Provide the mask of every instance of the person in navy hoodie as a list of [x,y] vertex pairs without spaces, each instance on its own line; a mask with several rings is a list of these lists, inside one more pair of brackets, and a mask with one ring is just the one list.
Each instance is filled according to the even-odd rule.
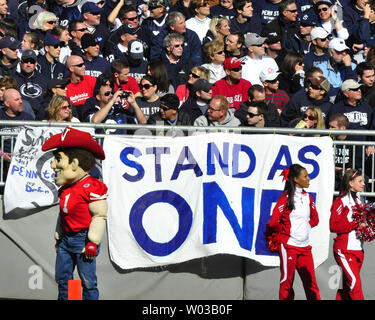
[[22,98],[30,103],[35,115],[36,120],[43,120],[44,116],[43,104],[42,103],[44,98],[43,93],[47,90],[48,79],[36,70],[37,60],[37,56],[33,50],[26,50],[22,53],[21,60],[21,71],[14,74],[14,78],[15,78],[19,86],[19,91],[21,94]]
[[213,5],[210,9],[210,13],[209,17],[211,18],[215,16],[223,16],[228,18],[229,19],[230,19],[236,15],[236,10],[234,9],[233,0],[219,0],[219,4],[215,5]]
[[[352,79],[349,79],[344,81],[341,87],[341,90],[343,98],[332,106],[328,116],[330,118],[333,114],[342,113],[349,119],[349,130],[375,130],[375,122],[374,111],[368,103],[362,100],[361,84]],[[359,135],[355,136],[349,134],[347,140],[362,141],[369,141],[373,137]],[[362,148],[356,148],[356,163],[362,163]],[[367,146],[365,150],[366,153],[365,157],[371,156],[372,146]]]
[[304,57],[305,71],[325,61],[329,61],[330,57],[328,51],[329,37],[329,33],[324,29],[320,27],[316,27],[310,32],[310,37],[312,45],[312,50],[305,54]]
[[345,6],[343,10],[344,26],[347,28],[350,35],[362,40],[363,36],[361,25],[364,23],[369,24],[370,4],[366,1],[362,0],[351,0],[349,5]]
[[47,34],[44,40],[44,48],[45,54],[43,55],[39,54],[37,60],[38,63],[37,70],[49,80],[55,78],[62,79],[68,75],[68,71],[64,64],[58,61],[60,54],[61,47],[64,45],[57,36],[51,35],[52,34]]
[[84,52],[84,56],[83,58],[86,68],[86,75],[90,75],[96,77],[104,73],[110,75],[111,73],[110,64],[107,59],[99,56],[100,50],[99,44],[95,37],[91,34],[87,33],[83,35],[81,41],[81,45]]
[[230,32],[239,31],[244,35],[247,33],[253,33],[253,31],[256,27],[256,25],[260,23],[260,18],[253,15],[253,7],[252,0],[238,0],[234,2],[234,7],[237,13],[236,16],[230,19],[229,22]]
[[280,0],[258,0],[253,2],[254,11],[253,16],[255,17],[259,17],[260,21],[258,28],[255,32],[259,34],[260,34],[265,25],[266,25],[270,22],[275,19],[279,16],[279,6],[282,1]]
[[60,25],[67,27],[73,20],[78,20],[82,18],[82,16],[79,8],[83,3],[87,1],[88,0],[55,0],[57,1],[53,1],[50,5],[50,11],[52,11],[58,18],[59,16],[59,21]]
[[318,107],[321,109],[323,117],[327,120],[327,116],[333,104],[329,101],[329,97],[328,93],[330,89],[330,84],[326,78],[322,76],[318,77],[309,77],[306,82],[306,90],[302,90],[298,91],[295,95],[293,95],[289,102],[283,109],[281,114],[281,118],[282,126],[287,127],[291,121],[302,117],[307,108],[313,106]]

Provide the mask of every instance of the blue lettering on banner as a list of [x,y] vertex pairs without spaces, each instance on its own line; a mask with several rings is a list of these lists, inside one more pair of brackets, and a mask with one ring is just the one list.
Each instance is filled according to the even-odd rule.
[[[172,191],[168,190],[159,190],[157,191],[153,191],[146,194],[139,198],[134,204],[131,209],[129,217],[129,224],[135,239],[142,248],[148,253],[155,256],[166,256],[177,250],[183,243],[186,239],[192,226],[193,216],[192,210],[183,197]],[[167,203],[175,207],[179,216],[179,220],[178,231],[171,241],[164,243],[154,242],[148,235],[142,224],[142,219],[145,212],[151,205],[160,202]]]
[[149,147],[151,148],[146,148],[146,153],[149,154],[154,154],[155,156],[155,164],[154,162],[155,170],[155,180],[156,182],[160,182],[162,181],[161,166],[161,154],[170,154],[170,148],[166,147]]
[[136,148],[130,147],[126,147],[128,148],[124,148],[120,154],[120,159],[124,164],[137,170],[137,174],[133,176],[127,173],[124,173],[123,176],[125,179],[131,182],[136,182],[142,179],[145,173],[143,166],[137,162],[128,159],[128,155],[131,154],[137,157],[141,156],[142,154],[140,150]]
[[[188,146],[184,146],[182,149],[180,154],[178,160],[171,178],[171,180],[176,180],[178,177],[181,171],[193,169],[195,173],[196,177],[202,176],[203,174],[196,160],[192,154]],[[182,164],[184,163],[186,159],[187,159],[189,163],[187,164]]]
[[207,155],[207,175],[215,175],[215,167],[214,158],[216,158],[224,174],[227,176],[229,175],[228,157],[229,149],[229,143],[225,142],[223,144],[223,157],[221,157],[220,153],[215,143],[212,142],[208,144]]
[[17,174],[20,176],[32,179],[36,179],[38,178],[38,174],[37,171],[29,169],[24,168],[26,167],[21,166],[13,165],[10,171],[11,175],[13,175]]
[[[233,146],[233,150],[232,171],[232,177],[239,178],[246,178],[250,176],[253,172],[255,170],[256,164],[256,157],[252,149],[249,147],[245,145],[234,144]],[[248,169],[244,172],[239,172],[239,156],[240,152],[244,152],[248,155],[250,162]]]
[[203,224],[203,244],[216,243],[217,227],[217,208],[220,207],[231,226],[236,236],[240,246],[244,249],[251,251],[252,247],[254,228],[254,199],[255,189],[242,187],[242,199],[241,203],[242,207],[242,229],[239,224],[236,215],[231,207],[225,194],[216,182],[203,183],[203,213],[204,217]]
[[[282,145],[272,166],[268,176],[267,180],[273,180],[275,173],[279,170],[283,170],[289,168],[289,167],[292,163],[292,161],[288,146],[284,145]],[[284,157],[286,161],[286,165],[282,165],[281,162]]]
[[319,165],[317,161],[311,159],[307,159],[304,154],[311,152],[316,156],[320,154],[321,153],[321,149],[313,145],[309,145],[304,147],[298,152],[298,159],[305,164],[309,164],[313,166],[313,170],[309,175],[310,178],[313,179],[317,177],[320,171]]

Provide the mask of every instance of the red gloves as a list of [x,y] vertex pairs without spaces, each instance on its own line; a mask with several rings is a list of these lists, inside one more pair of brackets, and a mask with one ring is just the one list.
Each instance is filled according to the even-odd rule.
[[97,246],[96,244],[92,242],[88,242],[86,245],[85,250],[85,256],[89,259],[94,259],[97,253]]

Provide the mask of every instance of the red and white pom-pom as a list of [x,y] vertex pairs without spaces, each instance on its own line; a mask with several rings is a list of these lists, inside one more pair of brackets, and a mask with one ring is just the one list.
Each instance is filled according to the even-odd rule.
[[264,233],[266,241],[266,246],[271,253],[277,253],[279,252],[280,244],[279,233],[274,231],[267,223],[266,228],[265,233]]
[[367,226],[361,226],[356,229],[356,237],[362,241],[369,242],[375,239],[375,209],[373,204],[357,204],[352,207],[353,215],[352,214],[353,221],[356,221],[359,225],[364,224]]

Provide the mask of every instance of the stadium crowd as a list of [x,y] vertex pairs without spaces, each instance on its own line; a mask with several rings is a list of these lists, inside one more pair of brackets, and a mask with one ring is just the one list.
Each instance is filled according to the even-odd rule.
[[[375,130],[375,89],[374,85],[375,45],[375,5],[369,0],[91,0],[0,0],[0,120],[26,120],[71,121],[102,123],[159,124],[170,125],[316,128]],[[337,149],[336,162],[338,166],[344,162],[350,167],[348,153],[353,151]],[[340,136],[336,139],[372,139],[366,136]],[[366,159],[372,157],[372,147],[366,147]],[[362,154],[357,151],[356,163],[361,163]],[[116,133],[132,134],[129,130]]]

